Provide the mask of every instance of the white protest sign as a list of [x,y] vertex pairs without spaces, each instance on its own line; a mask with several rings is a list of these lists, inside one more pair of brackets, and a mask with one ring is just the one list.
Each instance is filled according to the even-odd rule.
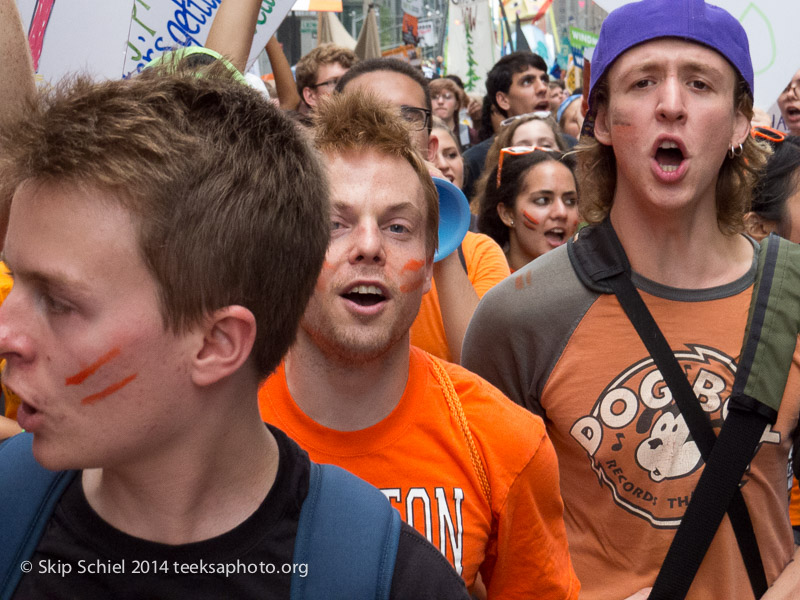
[[[167,50],[177,46],[203,45],[221,0],[115,0],[111,2],[91,0],[17,0],[21,17],[32,44],[32,51],[39,79],[54,81],[71,72],[82,71],[97,77],[113,78],[126,77],[139,71],[149,62]],[[258,18],[258,22],[248,65],[254,61],[292,6],[294,0],[262,0]]]
[[438,40],[434,28],[434,24],[432,20],[420,20],[418,23],[418,34],[421,46],[432,47],[436,45]]
[[[771,107],[800,65],[800,36],[797,32],[797,25],[800,21],[800,2],[781,0],[716,0],[710,3],[725,9],[741,22],[748,36],[755,77],[755,105],[766,110]],[[609,12],[631,2],[627,0],[594,0],[597,5]]]

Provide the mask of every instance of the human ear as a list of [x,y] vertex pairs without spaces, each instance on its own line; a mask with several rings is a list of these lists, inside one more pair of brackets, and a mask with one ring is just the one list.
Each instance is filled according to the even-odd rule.
[[503,92],[497,91],[495,98],[496,104],[504,111],[508,111],[510,107],[510,103],[506,94]]
[[428,144],[427,149],[428,153],[427,160],[430,162],[435,164],[437,159],[437,153],[439,145],[439,141],[437,137],[429,134],[428,139]]
[[608,109],[605,103],[601,103],[598,107],[595,118],[594,127],[594,138],[600,143],[607,146],[611,146],[610,128],[608,122]]
[[513,209],[508,208],[503,202],[499,202],[496,207],[497,213],[501,220],[507,227],[512,228],[514,224]]
[[778,223],[775,221],[765,219],[756,213],[751,211],[745,214],[744,221],[746,233],[759,242],[777,229]]
[[732,146],[737,146],[745,142],[751,130],[751,124],[749,119],[739,110],[737,110],[734,120],[734,132],[731,143]]
[[315,92],[312,88],[308,87],[304,87],[302,91],[303,98],[306,103],[310,107],[315,107],[317,103],[316,102],[316,97]]
[[191,366],[192,380],[196,385],[204,387],[209,386],[237,372],[250,357],[256,334],[256,325],[255,318],[251,311],[241,306],[231,305],[213,312],[201,326],[202,339],[199,349],[192,358]]

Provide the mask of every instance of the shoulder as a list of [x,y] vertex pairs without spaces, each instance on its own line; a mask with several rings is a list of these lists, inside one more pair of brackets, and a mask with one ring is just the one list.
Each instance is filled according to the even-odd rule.
[[[584,312],[598,296],[582,284],[572,268],[565,245],[538,258],[495,286],[484,296],[476,310],[467,333],[473,336],[479,331],[489,330],[508,334],[512,328],[516,332],[526,332],[538,337],[545,335],[550,338],[557,329],[562,329],[578,315]],[[506,341],[500,334],[494,339]],[[469,343],[465,337],[465,348]]]
[[502,465],[502,471],[512,476],[522,470],[539,449],[546,436],[546,429],[542,419],[514,403],[496,387],[478,375],[458,365],[442,361],[437,361],[449,378],[460,403],[469,429],[487,462],[487,467],[491,472],[493,465]]
[[413,598],[423,600],[448,600],[452,599],[467,600],[469,597],[463,581],[441,552],[440,552],[410,526],[403,522],[401,530],[392,582],[390,598],[395,599]]
[[542,384],[576,327],[599,295],[582,285],[571,264],[565,245],[538,258],[488,291],[479,304],[465,334],[462,352],[462,364],[495,384],[514,401],[532,410],[539,410],[530,401]]
[[484,161],[490,147],[494,140],[494,136],[493,136],[473,146],[463,154],[465,161],[472,163],[478,163],[482,165],[483,161]]
[[510,275],[507,259],[500,246],[490,237],[482,233],[467,232],[462,245],[469,278],[480,298],[491,288]]

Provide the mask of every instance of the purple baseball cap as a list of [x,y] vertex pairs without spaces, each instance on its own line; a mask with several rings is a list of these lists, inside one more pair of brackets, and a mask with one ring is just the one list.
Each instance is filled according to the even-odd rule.
[[724,10],[701,0],[643,0],[624,5],[610,13],[603,23],[591,63],[591,75],[589,97],[589,109],[580,135],[593,135],[596,110],[594,94],[596,86],[616,59],[626,51],[639,44],[659,38],[676,38],[699,43],[715,50],[728,60],[746,82],[752,98],[754,87],[754,75],[746,32],[737,19]]

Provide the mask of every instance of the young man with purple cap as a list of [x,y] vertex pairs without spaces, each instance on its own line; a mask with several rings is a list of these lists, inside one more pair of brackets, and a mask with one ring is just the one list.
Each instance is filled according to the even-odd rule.
[[[591,225],[563,247],[541,257],[489,292],[480,304],[465,337],[462,362],[525,407],[543,416],[557,452],[570,548],[584,599],[647,598],[706,466],[677,396],[686,396],[666,383],[660,365],[670,362],[717,434],[729,415],[730,401],[761,249],[740,233],[755,170],[763,164],[763,152],[749,135],[753,93],[753,73],[746,34],[734,16],[701,0],[644,0],[613,11],[604,23],[592,64],[590,104],[578,152],[582,160],[581,211]],[[795,349],[776,422],[767,427],[740,486],[760,556],[763,598],[796,598],[800,587],[800,561],[796,560],[787,511],[787,461],[800,403],[800,356]],[[743,561],[738,543],[740,531],[726,516],[697,562],[699,569],[686,586],[687,598],[751,599],[757,589],[758,569]],[[619,281],[624,281],[666,339],[658,366],[618,299]],[[654,592],[651,598],[685,597]]]

